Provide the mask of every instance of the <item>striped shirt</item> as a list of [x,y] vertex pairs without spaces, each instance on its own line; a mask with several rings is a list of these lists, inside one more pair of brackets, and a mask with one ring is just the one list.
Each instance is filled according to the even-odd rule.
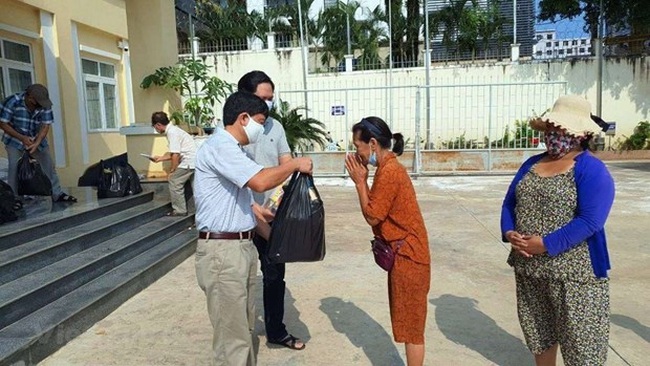
[[[53,123],[53,113],[51,109],[44,109],[40,108],[31,113],[25,104],[25,97],[26,93],[22,92],[9,97],[2,103],[0,103],[0,123],[8,123],[16,132],[29,137],[36,137],[40,130],[42,124],[49,125]],[[23,143],[19,140],[4,133],[2,140],[5,145],[8,145],[20,150],[24,149]],[[44,137],[39,146],[40,151],[44,150],[48,146],[47,139]]]

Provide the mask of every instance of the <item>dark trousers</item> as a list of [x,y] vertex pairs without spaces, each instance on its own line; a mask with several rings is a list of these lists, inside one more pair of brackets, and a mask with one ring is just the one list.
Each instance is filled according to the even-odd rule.
[[267,241],[259,236],[254,236],[254,243],[258,251],[263,277],[263,291],[264,319],[267,339],[273,341],[282,341],[288,334],[285,324],[283,322],[284,312],[285,278],[285,263],[276,264],[271,262],[267,254]]

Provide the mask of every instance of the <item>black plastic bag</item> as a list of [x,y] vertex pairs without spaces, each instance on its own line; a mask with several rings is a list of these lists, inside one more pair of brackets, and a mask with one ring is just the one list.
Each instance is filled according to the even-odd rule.
[[25,150],[22,157],[19,159],[17,173],[17,185],[18,195],[51,196],[52,194],[52,185],[48,177],[46,176],[37,160],[32,158],[27,150]]
[[104,161],[100,161],[101,173],[99,180],[97,194],[97,198],[113,198],[136,194],[142,192],[142,188],[136,171],[128,163],[124,163],[119,161],[115,161],[111,164]]
[[268,246],[268,255],[271,261],[275,263],[302,262],[322,261],[326,253],[325,243],[325,217],[323,203],[319,194],[313,183],[313,176],[295,173],[285,190],[273,223]]
[[88,186],[97,187],[100,181],[103,176],[102,173],[103,169],[102,164],[106,166],[111,166],[115,164],[126,165],[128,164],[128,157],[127,153],[123,153],[123,154],[109,158],[110,159],[103,160],[88,167],[85,171],[82,176],[78,178],[78,187]]
[[0,181],[0,224],[11,221],[17,220],[16,209],[15,211],[16,197],[12,189],[8,184],[1,180]]

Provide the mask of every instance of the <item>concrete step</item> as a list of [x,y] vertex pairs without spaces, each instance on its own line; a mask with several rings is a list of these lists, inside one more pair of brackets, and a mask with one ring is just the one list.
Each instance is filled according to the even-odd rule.
[[54,212],[42,215],[37,215],[25,220],[21,220],[0,226],[0,251],[2,251],[33,240],[107,216],[153,200],[154,192],[144,192],[136,195],[120,198],[116,198],[97,200],[92,200],[85,202],[80,201],[64,211]]
[[183,217],[163,217],[96,245],[86,250],[70,256],[15,280],[0,286],[0,329],[11,324],[96,278],[167,239],[185,230],[193,225],[193,216]]
[[[96,219],[87,223],[81,222],[74,226],[67,228],[63,227],[60,231],[47,236],[43,236],[23,244],[19,244],[0,252],[0,286],[27,274],[92,247],[97,244],[136,228],[163,215],[171,209],[169,202],[147,201],[134,207],[114,213],[106,212],[107,206],[90,209],[105,214]],[[32,227],[33,231],[41,231],[41,227]],[[126,200],[131,204],[138,203],[133,200]],[[112,209],[114,205],[108,205]]]
[[[153,246],[147,250],[90,281],[76,288],[72,291],[0,330],[0,365],[31,365],[37,363],[89,328],[97,321],[107,315],[128,299],[143,289],[183,261],[195,251],[197,232],[191,228]],[[169,223],[171,217],[157,220]],[[190,220],[188,218],[182,218],[178,221]]]

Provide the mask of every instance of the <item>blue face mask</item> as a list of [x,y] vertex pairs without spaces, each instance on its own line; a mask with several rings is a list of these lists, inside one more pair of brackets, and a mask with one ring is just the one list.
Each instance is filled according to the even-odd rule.
[[369,158],[368,163],[373,166],[376,167],[377,165],[377,161],[375,152],[372,152]]

